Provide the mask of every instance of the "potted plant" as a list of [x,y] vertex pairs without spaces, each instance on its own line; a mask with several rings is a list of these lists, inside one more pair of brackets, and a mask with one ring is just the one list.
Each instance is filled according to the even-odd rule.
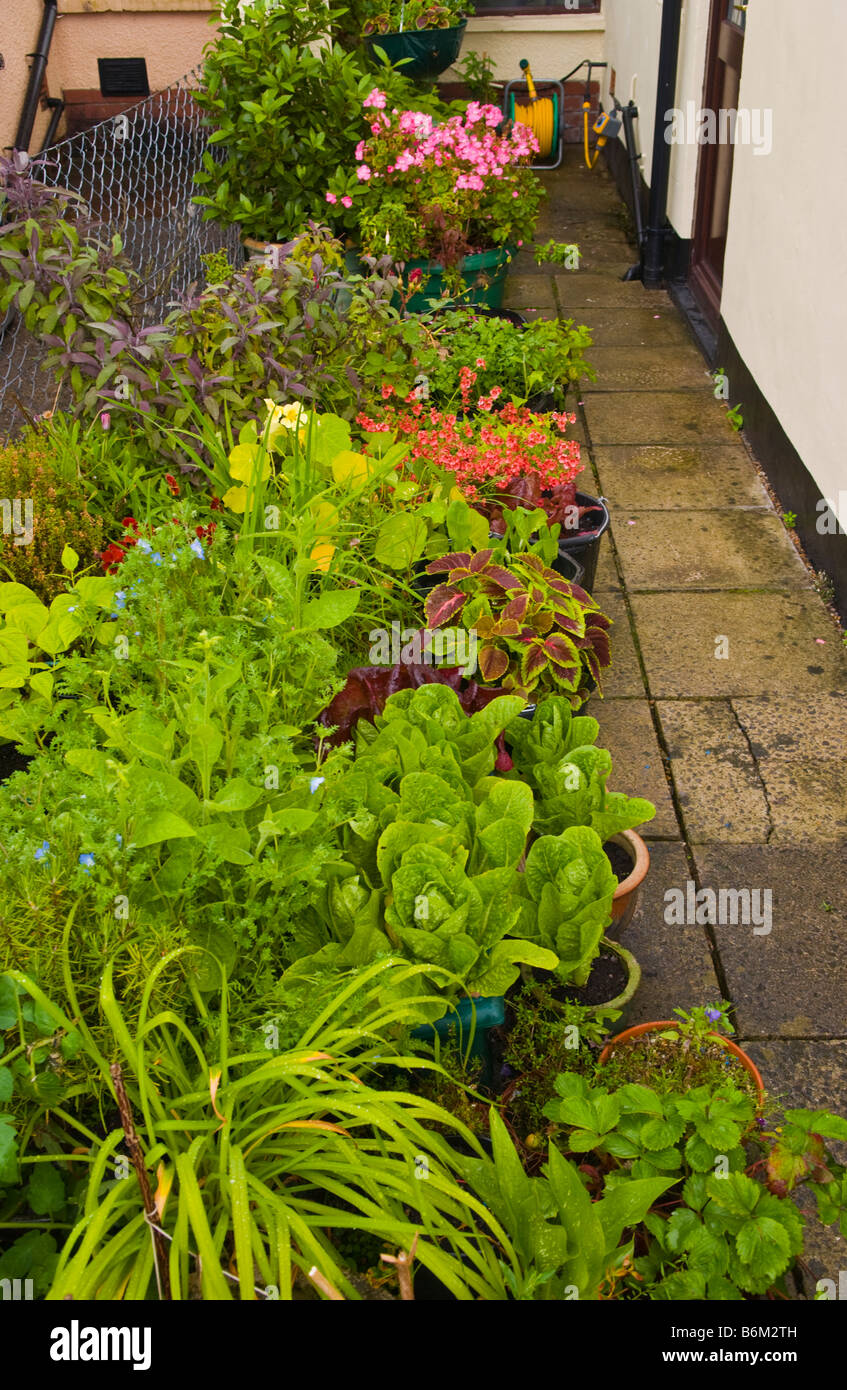
[[599,1059],[600,1065],[613,1067],[619,1083],[632,1082],[655,1085],[659,1077],[684,1089],[725,1076],[728,1069],[743,1084],[756,1095],[760,1108],[764,1100],[764,1085],[760,1074],[751,1058],[726,1035],[733,1031],[728,1018],[729,1004],[722,1003],[712,1007],[696,1007],[689,1012],[676,1008],[677,1019],[643,1023],[616,1035],[605,1047]]
[[577,561],[583,569],[584,586],[590,592],[595,576],[600,540],[610,521],[604,500],[577,491],[575,479],[582,470],[579,442],[567,438],[566,431],[576,420],[575,415],[556,411],[540,415],[512,400],[501,406],[503,389],[495,384],[486,395],[478,392],[477,380],[480,358],[475,369],[465,365],[459,369],[460,411],[425,406],[421,397],[426,385],[420,383],[405,402],[396,399],[392,386],[385,386],[386,402],[379,420],[361,411],[356,421],[368,431],[388,430],[408,441],[410,468],[432,467],[450,475],[476,510],[487,519],[491,537],[503,537],[510,529],[508,514],[519,508],[541,510],[548,527],[556,526],[557,551]]
[[[334,13],[320,0],[307,0],[299,5],[255,6],[242,11],[236,0],[225,0],[216,37],[206,50],[202,84],[193,95],[213,128],[196,182],[201,191],[194,201],[204,209],[204,218],[240,227],[252,250],[262,254],[298,235],[307,221],[326,216],[326,183],[338,166],[345,163],[362,132],[361,103],[373,81],[361,56],[344,50],[327,35]],[[388,69],[383,79],[396,102],[410,87],[407,78]],[[345,200],[337,210],[339,229],[343,228],[350,204]]]
[[392,0],[387,5],[373,4],[364,22],[362,32],[371,51],[382,50],[391,65],[402,64],[403,75],[414,80],[432,81],[453,64],[459,54],[467,23],[460,4],[423,0]]
[[505,274],[513,249],[533,234],[543,189],[528,164],[536,142],[528,128],[515,124],[507,134],[497,133],[503,116],[497,107],[469,103],[466,112],[437,122],[426,111],[393,109],[387,93],[375,87],[363,102],[370,124],[370,137],[356,146],[352,165],[344,161],[330,181],[325,197],[332,205],[351,199],[361,247],[367,254],[383,254],[386,249],[403,265],[408,294],[406,309],[414,313],[445,292],[453,296],[463,292],[469,301],[497,307],[502,300]]
[[461,373],[463,368],[474,374],[475,393],[487,398],[495,387],[499,389],[499,402],[525,403],[534,414],[564,408],[566,394],[584,378],[596,380],[596,374],[583,355],[592,342],[589,330],[571,320],[537,319],[528,323],[515,311],[461,307],[441,311],[433,323],[422,324],[415,354],[427,383],[429,403],[441,409],[458,403],[461,393]]
[[588,716],[573,717],[569,701],[555,694],[538,701],[533,721],[517,721],[508,729],[508,751],[513,764],[513,775],[526,782],[533,790],[535,801],[534,829],[542,833],[557,834],[571,825],[586,825],[597,831],[619,881],[612,902],[612,923],[619,933],[632,919],[641,885],[649,869],[649,853],[645,842],[634,829],[655,817],[655,806],[645,799],[607,791],[606,782],[612,771],[612,760],[608,750],[595,746],[600,724]]
[[484,683],[498,683],[504,691],[515,691],[529,701],[533,695],[556,691],[566,695],[573,707],[579,707],[593,691],[600,691],[601,672],[611,664],[609,636],[611,621],[582,589],[560,577],[531,553],[513,557],[509,568],[492,563],[492,549],[473,553],[455,553],[431,562],[426,571],[447,578],[428,595],[425,606],[429,626],[436,630],[457,619],[478,639],[477,664]]

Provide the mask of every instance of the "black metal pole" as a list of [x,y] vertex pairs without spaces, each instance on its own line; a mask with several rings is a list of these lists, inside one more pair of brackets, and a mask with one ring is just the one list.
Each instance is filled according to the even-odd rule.
[[643,282],[646,288],[658,288],[662,282],[664,263],[664,249],[671,151],[671,147],[666,138],[669,114],[674,106],[678,65],[681,24],[682,0],[663,0],[655,121],[648,223],[645,240]]
[[48,61],[48,56],[56,21],[58,0],[44,0],[44,9],[36,51],[30,55],[33,59],[23,108],[17,133],[15,137],[14,148],[26,152],[28,151],[39,103],[41,88]]

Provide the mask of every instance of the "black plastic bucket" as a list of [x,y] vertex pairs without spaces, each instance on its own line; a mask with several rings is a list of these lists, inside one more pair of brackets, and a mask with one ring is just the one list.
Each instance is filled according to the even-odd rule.
[[590,514],[583,518],[583,531],[570,533],[563,527],[560,533],[559,548],[560,556],[566,554],[576,559],[584,569],[582,587],[590,594],[595,582],[601,540],[610,523],[610,516],[605,500],[577,491],[575,500],[580,507],[590,508]]

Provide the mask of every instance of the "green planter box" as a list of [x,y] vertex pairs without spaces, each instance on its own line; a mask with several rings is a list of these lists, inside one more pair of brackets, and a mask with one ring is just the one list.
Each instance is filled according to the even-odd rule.
[[412,79],[426,81],[433,80],[454,63],[459,54],[467,22],[463,20],[457,27],[428,29],[368,35],[366,41],[370,49],[378,47],[384,51],[392,65],[403,64],[399,69],[403,75]]
[[[465,257],[462,267],[462,273],[470,288],[457,301],[497,310],[502,306],[509,263],[516,251],[516,247],[508,246],[486,251]],[[411,296],[407,308],[410,313],[426,312],[430,300],[440,298],[444,289],[444,268],[437,263],[422,258],[406,262],[404,278],[408,279],[409,274],[417,269],[423,272],[420,289]]]

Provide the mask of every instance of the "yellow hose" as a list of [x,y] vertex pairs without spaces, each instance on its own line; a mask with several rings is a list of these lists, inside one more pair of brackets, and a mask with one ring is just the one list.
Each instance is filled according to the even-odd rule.
[[589,120],[590,102],[584,102],[583,106],[584,118],[584,145],[586,164],[589,170],[594,168],[599,158],[600,152],[599,143],[592,160],[589,147]]

